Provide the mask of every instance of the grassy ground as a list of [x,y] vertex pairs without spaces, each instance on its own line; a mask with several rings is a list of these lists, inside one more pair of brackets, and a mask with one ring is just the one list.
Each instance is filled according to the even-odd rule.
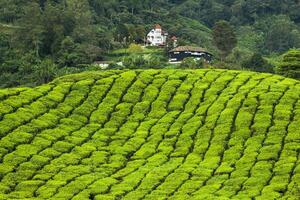
[[[123,49],[119,49],[108,52],[105,56],[105,60],[114,61],[118,61],[122,60],[123,57],[131,55],[131,54],[128,49],[129,48],[121,48]],[[143,47],[143,50],[139,52],[138,52],[134,54],[141,55],[142,55],[146,57],[153,56],[164,56],[165,54],[165,49],[163,48],[147,47]]]

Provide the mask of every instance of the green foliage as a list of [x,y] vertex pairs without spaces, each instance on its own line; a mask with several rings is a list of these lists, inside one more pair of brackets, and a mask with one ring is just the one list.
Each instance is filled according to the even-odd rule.
[[270,72],[270,73],[274,71],[272,65],[271,65],[263,58],[261,54],[258,53],[254,53],[250,58],[250,59],[245,61],[242,63],[242,67],[255,71],[264,72]]
[[166,63],[166,59],[164,56],[158,55],[145,55],[138,53],[140,54],[134,53],[136,54],[131,54],[122,58],[122,62],[125,68],[132,69],[140,69],[155,68],[160,69],[165,67]]
[[264,31],[264,42],[261,46],[261,52],[266,52],[268,53],[273,52],[282,53],[290,49],[291,48],[299,48],[300,46],[300,31],[296,24],[287,16],[283,15],[279,15],[279,16],[270,17],[263,20],[261,20],[257,22],[256,26]]
[[47,59],[45,60],[44,60],[38,65],[34,68],[35,74],[35,76],[37,80],[37,84],[42,84],[50,82],[54,78],[55,74],[56,69],[57,71],[57,66],[51,61],[53,60]]
[[[0,197],[4,199],[100,199],[204,199],[245,199],[286,198],[297,199],[299,192],[298,187],[300,170],[299,165],[299,138],[300,104],[299,81],[275,75],[227,70],[176,70],[141,70],[88,72],[62,77],[40,87],[0,90]],[[285,59],[293,62],[298,55],[294,50]],[[45,65],[54,63],[43,61]]]
[[190,69],[203,68],[204,66],[204,61],[202,60],[196,60],[193,58],[185,58],[180,65],[180,68],[186,69],[185,68],[189,69],[190,67]]
[[[221,63],[216,62],[216,68],[241,69],[242,63],[247,62],[254,53],[259,53],[264,56],[269,55],[270,59],[275,59],[275,53],[282,53],[291,48],[300,48],[299,11],[299,4],[294,1],[287,1],[270,0],[263,3],[257,0],[244,1],[240,0],[221,1],[217,0],[159,1],[115,0],[111,1],[95,0],[73,1],[69,0],[59,1],[50,0],[28,1],[7,0],[0,3],[0,87],[9,87],[22,85],[33,86],[53,80],[53,73],[49,79],[48,75],[37,78],[36,69],[42,73],[49,72],[48,64],[44,64],[50,59],[55,67],[55,77],[67,74],[93,70],[101,70],[101,66],[91,65],[96,61],[106,60],[119,62],[123,60],[118,59],[121,55],[113,55],[109,52],[120,49],[124,62],[127,68],[175,68],[176,66],[167,64],[167,56],[162,52],[165,50],[152,48],[151,56],[146,55],[147,49],[133,48],[127,49],[130,44],[144,45],[146,33],[152,29],[154,24],[158,23],[162,25],[163,29],[168,31],[170,37],[174,35],[178,37],[178,45],[195,45],[203,47],[213,54],[218,62],[220,52]],[[123,69],[125,66],[120,66],[112,62],[108,69]],[[168,45],[165,49],[166,53],[172,46],[172,42],[169,38]],[[131,52],[144,56],[130,56]],[[260,71],[266,71],[265,67],[256,69]],[[234,30],[230,27],[229,23],[234,26]]]
[[213,28],[213,34],[212,32],[214,43],[216,46],[221,52],[221,58],[225,59],[224,58],[229,55],[233,48],[236,46],[237,42],[236,36],[233,29],[229,23],[225,21],[218,21]]
[[146,62],[146,61],[142,55],[132,55],[125,57],[123,60],[123,65],[127,68],[131,69],[142,68],[142,67]]
[[129,45],[128,50],[129,53],[142,53],[143,51],[142,47],[140,45],[136,44],[133,44],[133,43]]
[[300,50],[298,50],[294,49],[296,50],[291,50],[284,54],[283,59],[283,60],[277,68],[275,69],[278,74],[288,77],[295,78],[300,78]]

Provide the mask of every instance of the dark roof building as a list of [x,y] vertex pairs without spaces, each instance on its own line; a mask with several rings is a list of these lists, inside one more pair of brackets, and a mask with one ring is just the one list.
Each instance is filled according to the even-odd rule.
[[197,60],[203,59],[204,61],[209,62],[212,60],[213,55],[210,53],[205,49],[200,47],[186,46],[179,46],[169,51],[169,61],[172,62],[181,62],[184,58],[191,57],[196,59]]
[[205,49],[200,47],[186,46],[180,46],[175,48],[169,51],[172,52],[177,52],[184,51],[199,52],[206,52],[206,51]]

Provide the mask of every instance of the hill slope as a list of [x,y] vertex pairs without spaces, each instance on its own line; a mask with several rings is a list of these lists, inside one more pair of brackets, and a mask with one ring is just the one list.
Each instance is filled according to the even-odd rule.
[[113,71],[86,73],[62,77],[49,84],[32,89],[25,88],[0,91],[0,198],[15,199],[129,199],[249,199],[253,198],[262,199],[296,198],[299,194],[300,176],[300,101],[300,86],[298,81],[268,74],[215,70],[182,71],[178,70],[149,70],[145,71]]

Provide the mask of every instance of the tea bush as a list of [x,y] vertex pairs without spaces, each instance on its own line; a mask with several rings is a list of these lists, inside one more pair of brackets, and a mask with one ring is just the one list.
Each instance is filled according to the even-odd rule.
[[275,199],[295,199],[299,198],[300,172],[300,100],[300,86],[298,81],[275,75],[247,72],[203,69],[199,70],[150,70],[90,72],[66,76],[55,80],[49,84],[34,88],[5,89],[0,91],[0,199],[131,199]]

